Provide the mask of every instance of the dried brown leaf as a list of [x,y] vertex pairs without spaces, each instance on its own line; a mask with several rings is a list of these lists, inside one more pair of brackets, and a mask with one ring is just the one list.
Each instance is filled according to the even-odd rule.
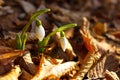
[[83,40],[86,48],[87,48],[88,52],[84,59],[82,65],[81,63],[80,69],[76,76],[75,75],[75,79],[82,80],[87,72],[89,71],[93,64],[94,65],[96,62],[97,61],[100,59],[101,55],[98,51],[98,49],[94,42],[93,43],[92,36],[90,36],[89,30],[86,28],[89,27],[89,23],[86,18],[83,18],[84,22],[83,23],[83,27],[81,31],[80,29],[80,31],[82,35]]
[[34,75],[36,74],[37,70],[35,65],[32,61],[31,56],[29,51],[26,51],[24,56],[20,58],[20,60],[18,62],[21,67],[22,67],[31,74]]
[[21,5],[25,12],[29,14],[34,12],[36,9],[34,5],[27,1],[21,0],[16,0],[16,2],[17,2]]
[[[85,11],[87,12],[81,12],[73,10],[74,11],[67,9],[63,8],[57,5],[57,4],[53,4],[49,6],[54,13],[53,12],[52,17],[56,20],[60,21],[61,22],[68,22],[66,23],[70,22],[74,22],[78,24],[78,25],[82,23],[80,22],[82,17],[85,16],[87,17],[90,16],[89,12]],[[57,7],[54,7],[55,6]],[[57,13],[56,14],[56,12],[57,12]]]
[[115,72],[106,70],[105,75],[106,80],[120,80],[116,73]]
[[39,68],[38,73],[31,79],[34,80],[45,80],[43,79],[47,80],[51,79],[55,79],[55,80],[60,78],[62,76],[73,70],[74,70],[78,63],[77,63],[73,61],[68,62],[56,65],[51,64],[51,63],[44,58],[43,58],[42,62],[40,61],[41,62]]
[[1,76],[0,75],[0,80],[18,80],[19,75],[20,77],[21,70],[19,66],[17,65],[15,66],[14,66],[10,72],[5,75]]
[[108,33],[105,34],[107,38],[111,40],[120,44],[120,31],[117,31]]
[[104,23],[101,23],[99,22],[94,25],[96,26],[93,26],[93,31],[96,33],[94,34],[101,35],[107,31],[107,26],[106,25],[108,24]]
[[97,49],[95,43],[94,44],[93,39],[91,35],[90,34],[88,27],[89,27],[89,23],[87,19],[85,18],[82,19],[84,20],[82,30],[80,30],[81,35],[82,33],[82,39],[83,37],[84,44],[88,51],[93,52],[93,51],[97,51]]
[[115,55],[110,55],[108,56],[107,56],[105,64],[105,69],[109,70],[110,71],[114,71],[115,72],[119,70],[119,59],[118,61],[115,57]]
[[57,65],[57,64],[61,64],[63,61],[63,59],[51,59],[51,63]]
[[[91,42],[89,43],[93,45],[94,45],[95,50],[100,50],[104,52],[107,52],[108,51],[112,53],[115,52],[116,48],[117,47],[110,45],[112,44],[108,44],[105,40],[101,41],[96,40],[91,34],[89,28],[89,23],[87,19],[85,17],[84,19],[83,30],[80,30],[81,34],[84,36],[83,39],[85,42],[84,37],[86,37],[90,40],[86,40]],[[92,49],[90,50],[94,50],[92,48],[94,47],[90,48],[90,49],[89,48],[90,46],[88,44],[88,47],[87,47],[87,45],[88,42],[85,43],[86,48],[88,48],[88,49],[89,50]]]
[[96,79],[100,78],[104,78],[104,74],[103,76],[104,70],[105,68],[104,67],[106,59],[107,56],[105,55],[103,56],[97,61],[95,65],[92,66],[87,75],[88,78]]
[[94,65],[96,62],[97,61],[100,59],[101,55],[99,52],[94,52],[92,53],[88,53],[88,54],[85,58],[83,63],[80,67],[80,69],[75,77],[75,79],[82,80],[87,72],[89,71],[93,64]]
[[19,80],[30,80],[33,76],[23,69],[22,69],[21,73],[22,71],[22,73],[20,77],[19,76]]
[[117,48],[115,58],[116,59],[119,61],[120,64],[120,48]]
[[23,55],[24,52],[20,50],[15,50],[2,54],[0,54],[0,74],[2,74],[10,70],[15,59]]
[[9,47],[4,46],[0,46],[0,54],[7,53],[13,51],[13,49]]
[[8,59],[11,58],[15,58],[20,56],[23,55],[23,51],[19,50],[14,50],[14,51],[2,54],[0,54],[0,60]]

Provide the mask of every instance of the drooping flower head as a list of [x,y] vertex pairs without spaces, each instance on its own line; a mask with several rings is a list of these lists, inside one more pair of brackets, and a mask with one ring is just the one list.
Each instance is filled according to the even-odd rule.
[[42,41],[44,39],[45,35],[45,30],[43,26],[42,27],[42,22],[38,19],[36,19],[36,37],[40,40],[38,41]]
[[66,40],[67,40],[65,36],[65,34],[62,30],[62,32],[60,32],[60,37],[61,35],[60,40],[60,44],[63,51],[67,50],[66,49],[67,44]]

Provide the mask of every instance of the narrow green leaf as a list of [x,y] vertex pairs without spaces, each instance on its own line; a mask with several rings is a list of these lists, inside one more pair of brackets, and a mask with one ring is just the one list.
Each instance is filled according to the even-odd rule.
[[20,36],[17,34],[16,37],[15,42],[17,43],[15,44],[17,49],[21,49],[22,44]]
[[45,13],[51,10],[49,9],[44,9],[39,11],[38,11],[33,14],[30,19],[32,21],[38,16],[41,14]]
[[45,46],[47,45],[50,38],[52,36],[55,34],[57,33],[55,32],[60,32],[66,30],[70,28],[75,27],[78,25],[76,24],[66,24],[68,25],[64,25],[60,27],[46,36],[46,39],[45,37],[43,41]]
[[23,29],[22,32],[23,33],[25,33],[34,19],[39,16],[39,15],[44,13],[50,11],[50,9],[44,9],[39,11],[38,11],[33,14],[30,18],[30,19]]
[[23,50],[25,48],[25,44],[27,39],[27,34],[26,33],[22,35],[21,36],[21,40],[22,44],[21,49]]

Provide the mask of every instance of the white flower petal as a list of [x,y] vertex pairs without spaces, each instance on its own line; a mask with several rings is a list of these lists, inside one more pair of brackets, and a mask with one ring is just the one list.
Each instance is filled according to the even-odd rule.
[[60,40],[60,44],[63,51],[65,51],[67,46],[66,37],[61,37]]
[[38,26],[40,27],[36,27],[36,37],[41,41],[44,39],[45,35],[45,31],[42,25]]

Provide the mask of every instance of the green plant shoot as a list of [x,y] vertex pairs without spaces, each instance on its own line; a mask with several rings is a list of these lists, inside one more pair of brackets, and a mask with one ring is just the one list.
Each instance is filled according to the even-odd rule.
[[16,44],[16,48],[19,49],[24,50],[26,41],[27,40],[27,36],[26,32],[28,29],[33,20],[37,19],[35,18],[37,17],[41,14],[45,13],[51,10],[49,9],[45,9],[38,11],[33,14],[30,18],[30,19],[23,29],[21,34],[19,35],[18,33],[16,36],[16,40],[15,38]]

